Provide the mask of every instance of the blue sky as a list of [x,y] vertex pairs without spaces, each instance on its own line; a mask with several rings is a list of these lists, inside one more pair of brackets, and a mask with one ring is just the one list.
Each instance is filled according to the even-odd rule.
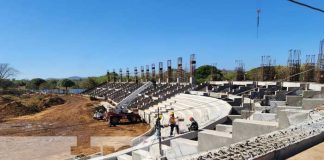
[[[198,65],[217,63],[218,68],[234,69],[236,59],[243,60],[248,68],[260,66],[261,55],[270,55],[275,58],[278,64],[286,65],[289,49],[301,49],[303,61],[306,54],[318,54],[319,41],[324,38],[324,14],[296,5],[284,0],[81,0],[0,0],[0,63],[8,63],[20,71],[17,79],[38,77],[45,78],[53,77],[60,78],[74,76],[80,76],[84,77],[101,75],[105,73],[107,69],[116,69],[129,67],[132,71],[134,67],[163,61],[165,66],[168,59],[172,59],[174,67],[177,57],[182,56],[184,60],[184,65],[188,64],[190,54],[196,53]],[[260,34],[258,39],[256,36],[256,8],[261,8],[260,25]],[[324,9],[324,0],[299,0]]]

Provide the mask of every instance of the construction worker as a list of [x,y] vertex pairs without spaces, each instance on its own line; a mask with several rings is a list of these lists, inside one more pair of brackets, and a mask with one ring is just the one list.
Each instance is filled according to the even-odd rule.
[[173,134],[173,131],[175,127],[178,135],[179,133],[179,125],[177,123],[177,118],[175,118],[174,113],[173,111],[170,115],[169,124],[171,128],[170,132],[170,136],[174,135]]
[[158,127],[163,128],[165,127],[162,125],[161,126],[161,121],[163,117],[162,115],[159,115],[159,117],[157,117],[155,125],[155,128],[156,130],[160,128]]
[[188,131],[198,131],[198,127],[199,129],[198,124],[193,117],[190,117],[189,119],[191,123],[191,124],[188,129],[190,130]]

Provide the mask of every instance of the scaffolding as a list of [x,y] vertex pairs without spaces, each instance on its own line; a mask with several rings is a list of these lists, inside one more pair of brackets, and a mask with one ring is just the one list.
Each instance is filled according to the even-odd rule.
[[315,55],[306,55],[305,71],[306,71],[304,75],[304,81],[307,82],[314,82],[315,80],[314,75],[315,77]]
[[275,70],[275,60],[272,60],[270,56],[262,56],[261,59],[262,63],[261,61],[261,80],[264,81],[273,81],[275,78],[276,73]]
[[177,82],[179,83],[183,82],[184,78],[183,69],[182,61],[182,57],[178,57],[178,61],[177,76]]
[[237,60],[235,61],[236,65],[236,69],[235,67],[236,75],[236,80],[239,81],[244,81],[245,79],[245,65],[242,60]]
[[163,62],[159,62],[159,81],[160,83],[164,81],[163,78]]
[[324,44],[324,40],[321,40],[320,43],[318,58],[317,64],[317,68],[316,81],[319,83],[324,83],[324,61],[323,52]]
[[292,82],[298,82],[300,79],[300,72],[301,58],[300,60],[301,51],[299,50],[291,50],[293,49],[289,50],[289,55],[287,64],[289,72],[289,81]]

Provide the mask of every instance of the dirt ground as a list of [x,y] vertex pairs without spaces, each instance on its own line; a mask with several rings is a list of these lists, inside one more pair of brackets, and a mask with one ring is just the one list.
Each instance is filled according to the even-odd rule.
[[321,143],[302,152],[288,159],[291,160],[323,160],[324,158],[324,142],[322,143]]
[[[6,119],[4,122],[0,123],[0,136],[77,136],[77,146],[71,148],[72,155],[82,155],[80,154],[88,155],[96,153],[100,151],[100,147],[91,147],[90,142],[90,137],[97,136],[111,136],[121,137],[119,136],[135,137],[141,135],[149,129],[149,125],[143,124],[121,125],[114,127],[108,127],[104,121],[92,120],[92,114],[93,104],[97,103],[99,102],[93,102],[84,97],[76,96],[64,96],[65,104],[51,107],[39,113]],[[105,154],[111,153],[117,151],[114,145],[110,146],[106,146],[103,150]],[[129,147],[130,142],[128,139],[120,149]]]

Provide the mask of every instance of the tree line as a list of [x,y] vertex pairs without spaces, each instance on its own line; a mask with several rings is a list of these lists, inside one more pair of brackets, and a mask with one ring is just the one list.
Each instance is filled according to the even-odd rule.
[[[6,90],[7,89],[16,89],[39,90],[44,90],[63,89],[67,90],[68,88],[81,89],[89,89],[97,86],[102,83],[107,82],[107,76],[105,75],[97,77],[92,77],[77,79],[48,79],[36,78],[29,80],[24,79],[20,80],[12,79],[20,72],[15,69],[9,66],[9,64],[0,64],[0,89]],[[227,70],[223,69],[221,70],[214,66],[210,65],[204,65],[197,68],[195,72],[195,77],[198,82],[204,82],[214,80],[212,81],[231,80],[236,80],[236,72],[233,70]],[[260,68],[253,68],[245,73],[245,80],[259,80]],[[280,79],[286,77],[288,72],[288,68],[284,66],[276,66],[276,78]],[[189,73],[184,73],[189,76]],[[133,76],[129,78],[134,79]],[[117,74],[114,76],[118,76]]]

